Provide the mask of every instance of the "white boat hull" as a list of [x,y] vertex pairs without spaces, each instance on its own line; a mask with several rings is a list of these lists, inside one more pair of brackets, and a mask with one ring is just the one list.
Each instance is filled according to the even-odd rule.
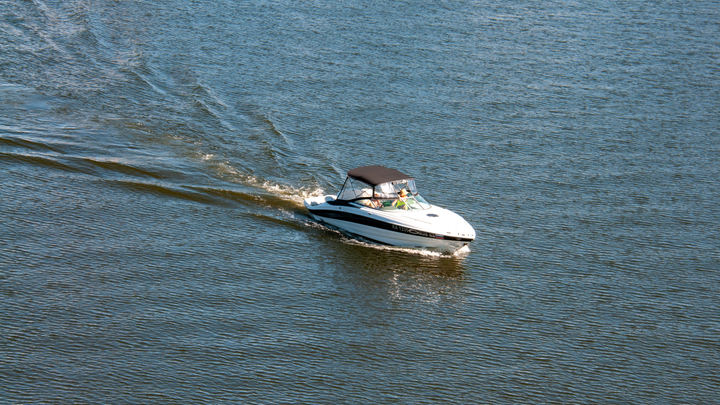
[[396,246],[427,249],[451,253],[460,249],[475,239],[475,233],[471,226],[458,215],[448,210],[434,206],[430,210],[414,211],[383,211],[352,204],[348,205],[328,204],[335,201],[333,196],[309,198],[304,202],[314,220],[376,242]]
[[325,223],[353,234],[358,235],[372,241],[378,242],[389,245],[405,247],[419,248],[423,248],[448,252],[453,252],[468,244],[468,242],[444,240],[399,233],[378,228],[335,219],[324,218],[312,215],[319,222]]

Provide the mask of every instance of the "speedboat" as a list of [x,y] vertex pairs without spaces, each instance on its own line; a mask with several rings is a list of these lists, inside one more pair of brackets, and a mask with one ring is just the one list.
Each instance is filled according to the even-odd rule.
[[346,180],[338,194],[306,198],[303,203],[316,221],[377,243],[404,247],[421,248],[451,253],[467,245],[475,239],[475,232],[471,225],[459,215],[447,209],[429,204],[417,191],[414,178],[397,170],[378,165],[359,167],[348,171]]

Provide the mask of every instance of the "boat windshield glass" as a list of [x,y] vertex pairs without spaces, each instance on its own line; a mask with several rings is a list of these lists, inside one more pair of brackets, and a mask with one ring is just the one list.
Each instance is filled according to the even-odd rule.
[[368,199],[372,197],[373,187],[361,181],[348,177],[345,182],[342,189],[338,194],[337,199],[350,201],[363,198],[367,198]]
[[349,201],[375,209],[386,210],[425,210],[431,207],[429,203],[422,197],[418,193],[413,179],[409,179],[389,182],[380,184],[373,187],[358,180],[348,178],[345,183],[337,198],[341,200]]

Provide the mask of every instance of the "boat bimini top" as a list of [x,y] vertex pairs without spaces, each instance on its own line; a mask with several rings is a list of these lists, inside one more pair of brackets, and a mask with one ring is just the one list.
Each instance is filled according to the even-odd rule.
[[338,203],[348,203],[352,202],[364,205],[371,208],[382,210],[426,210],[431,208],[430,204],[420,196],[416,188],[414,178],[397,170],[377,165],[356,168],[348,171],[346,180],[336,198]]

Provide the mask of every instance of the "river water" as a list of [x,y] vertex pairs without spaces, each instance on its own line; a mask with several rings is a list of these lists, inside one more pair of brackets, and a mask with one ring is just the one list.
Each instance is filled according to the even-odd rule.
[[[9,0],[0,4],[0,403],[563,403],[713,403],[720,397],[720,127],[720,2],[518,1],[211,1]],[[463,215],[476,228],[477,240],[452,256],[366,244],[314,223],[301,204],[304,197],[336,192],[348,169],[378,163],[413,175],[424,198]]]

